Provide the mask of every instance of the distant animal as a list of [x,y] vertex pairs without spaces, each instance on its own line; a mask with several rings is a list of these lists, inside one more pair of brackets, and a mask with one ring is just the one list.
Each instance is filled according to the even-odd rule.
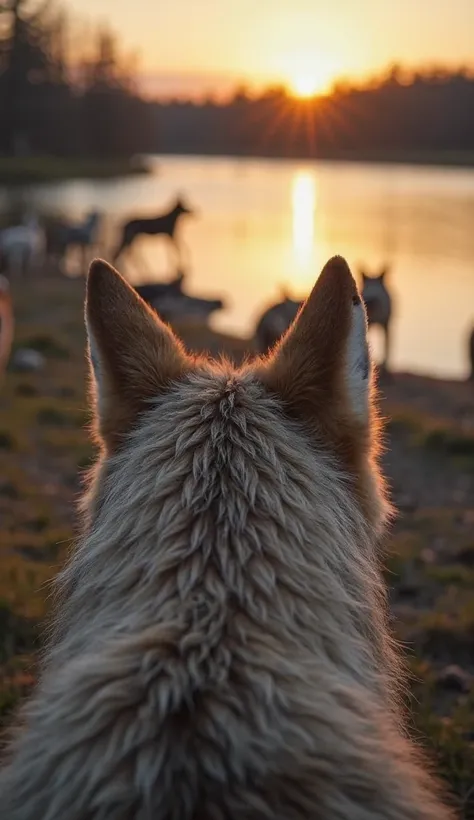
[[470,375],[470,379],[474,381],[474,328],[473,328],[469,337],[469,353]]
[[224,308],[223,299],[208,299],[192,296],[183,292],[183,283],[186,275],[182,272],[178,272],[176,278],[170,282],[164,283],[157,283],[151,282],[135,286],[136,292],[166,321],[170,321],[195,319],[206,322],[211,313]]
[[389,636],[386,595],[379,565],[379,538],[388,509],[376,463],[377,433],[372,421],[372,390],[364,308],[346,262],[336,257],[327,264],[295,323],[271,356],[236,369],[228,362],[189,357],[178,340],[113,269],[100,260],[91,265],[87,287],[86,311],[99,457],[83,505],[83,533],[60,578],[55,614],[37,688],[12,739],[0,779],[1,813],[5,820],[204,820],[448,820],[452,817],[408,732],[399,699],[400,667],[396,646]]
[[282,295],[282,300],[266,309],[258,321],[255,332],[255,339],[257,351],[262,354],[266,353],[271,350],[284,333],[286,332],[296,316],[303,303],[303,300],[295,300],[289,297],[287,293],[283,290]]
[[15,352],[11,359],[11,367],[14,371],[21,372],[34,372],[43,369],[46,363],[45,356],[37,350],[30,348],[18,348]]
[[14,318],[13,307],[8,278],[0,275],[0,378],[7,366],[12,346],[14,333]]
[[185,278],[185,273],[179,270],[176,276],[171,282],[148,282],[133,286],[135,290],[145,302],[152,306],[165,296],[169,295],[178,296],[184,293],[182,289]]
[[384,268],[377,276],[371,276],[361,269],[362,285],[361,295],[366,307],[368,323],[369,327],[374,326],[380,326],[384,334],[384,354],[382,362],[382,367],[387,370],[390,354],[390,340],[392,309],[392,299],[389,291],[386,285],[386,277],[388,273],[388,269]]
[[96,245],[102,217],[100,213],[96,210],[92,210],[86,216],[83,222],[71,224],[61,221],[51,224],[47,230],[46,252],[48,256],[56,256],[62,261],[70,248],[78,248],[81,253],[83,267],[86,263],[86,252]]
[[115,262],[123,252],[131,246],[137,236],[144,235],[150,235],[154,236],[163,235],[169,239],[174,249],[178,266],[180,266],[182,261],[181,256],[181,247],[177,235],[177,227],[180,220],[184,215],[190,215],[195,212],[179,198],[178,198],[174,206],[167,212],[155,218],[135,218],[124,224],[121,230],[121,238],[118,246],[113,255],[113,261]]
[[44,233],[39,224],[38,216],[32,212],[25,219],[24,224],[7,227],[0,231],[0,258],[3,271],[9,276],[26,276],[31,269],[34,263],[38,263],[44,251]]
[[153,307],[159,314],[162,319],[168,322],[188,322],[192,320],[196,322],[206,324],[211,314],[219,310],[225,309],[225,302],[221,299],[210,299],[184,294],[178,297],[169,294],[154,303]]

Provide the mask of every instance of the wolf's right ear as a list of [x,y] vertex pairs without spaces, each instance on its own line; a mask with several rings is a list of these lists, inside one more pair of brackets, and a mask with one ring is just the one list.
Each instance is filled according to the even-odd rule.
[[279,398],[290,415],[304,422],[307,429],[320,440],[332,441],[335,449],[347,461],[356,461],[358,452],[367,451],[370,440],[371,400],[371,366],[367,337],[367,320],[364,306],[347,263],[340,257],[334,257],[324,267],[308,299],[301,309],[297,318],[270,357],[261,363],[258,375],[268,390]]
[[98,259],[91,263],[87,283],[85,317],[89,346],[89,353],[97,429],[108,450],[115,449],[125,434],[132,429],[140,413],[148,408],[152,399],[159,396],[167,385],[183,376],[190,368],[190,363],[181,345],[172,332],[145,303],[115,269],[102,260]]

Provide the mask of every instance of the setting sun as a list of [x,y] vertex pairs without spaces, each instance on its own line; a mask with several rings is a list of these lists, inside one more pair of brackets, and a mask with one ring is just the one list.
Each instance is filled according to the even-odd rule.
[[291,91],[297,96],[301,98],[310,98],[316,95],[319,90],[317,79],[309,74],[303,74],[300,76],[295,76],[291,82]]
[[285,68],[285,73],[288,78],[287,84],[294,96],[304,99],[328,92],[332,84],[340,72],[340,66],[324,54],[307,55],[304,59],[300,56],[293,60],[288,59]]

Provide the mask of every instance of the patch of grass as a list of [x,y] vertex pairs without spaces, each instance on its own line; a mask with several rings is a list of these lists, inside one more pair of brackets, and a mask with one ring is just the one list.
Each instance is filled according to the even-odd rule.
[[13,655],[26,650],[30,651],[34,646],[37,635],[36,630],[33,623],[15,614],[7,601],[0,600],[0,662],[4,662]]
[[453,456],[474,457],[474,437],[454,430],[438,428],[427,433],[424,439],[424,444],[427,448]]
[[5,480],[0,480],[0,496],[9,499],[9,500],[18,499],[20,494],[19,491],[11,481]]
[[44,406],[38,412],[36,418],[37,423],[40,425],[55,427],[67,427],[71,425],[71,416],[67,413],[64,412],[53,406]]
[[35,532],[41,533],[45,531],[51,524],[51,520],[50,516],[46,515],[40,515],[26,521],[23,526],[28,530]]
[[445,585],[459,585],[463,587],[468,587],[474,590],[474,569],[458,564],[438,566],[430,566],[426,568],[426,575],[431,578]]
[[22,342],[22,347],[25,347],[33,349],[47,357],[58,359],[69,359],[71,354],[68,348],[61,343],[57,338],[47,334],[42,334],[28,337]]
[[465,820],[473,820],[474,816],[474,748],[472,743],[466,740],[462,725],[452,719],[439,717],[433,710],[433,704],[426,698],[422,698],[418,703],[414,716],[414,722],[419,741],[425,748],[429,757],[435,760],[437,770],[454,796]]
[[16,449],[16,442],[13,436],[10,432],[4,430],[0,430],[0,450],[5,450],[12,451]]
[[449,419],[440,419],[418,410],[409,410],[405,409],[397,409],[387,423],[387,431],[393,434],[400,430],[408,434],[414,446],[421,447],[434,454],[454,458],[459,458],[474,462],[474,435],[465,431],[459,423]]
[[38,389],[34,384],[25,382],[21,382],[16,386],[15,391],[16,395],[25,398],[38,396]]
[[112,178],[135,174],[149,173],[149,169],[145,162],[134,160],[123,159],[63,158],[46,156],[48,157],[0,157],[0,184],[18,184],[33,183],[71,179],[89,179]]

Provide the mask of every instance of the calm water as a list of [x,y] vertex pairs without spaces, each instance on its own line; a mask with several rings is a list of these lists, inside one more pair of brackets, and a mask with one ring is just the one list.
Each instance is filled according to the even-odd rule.
[[[468,170],[211,158],[157,157],[154,175],[106,182],[74,182],[34,189],[32,196],[44,205],[59,207],[77,216],[95,206],[109,215],[105,255],[116,240],[115,228],[122,219],[141,214],[156,214],[165,209],[179,191],[184,193],[199,214],[182,222],[182,237],[190,251],[189,291],[205,295],[225,295],[229,308],[213,320],[216,327],[234,332],[250,334],[261,309],[286,286],[294,295],[305,295],[327,258],[337,252],[346,256],[355,272],[360,264],[374,271],[387,262],[391,265],[390,283],[396,306],[393,335],[393,367],[448,376],[464,376],[467,368],[466,335],[474,323],[474,171]],[[164,239],[142,239],[122,269],[134,282],[144,277],[144,263],[156,279],[170,276],[170,261]],[[376,353],[380,339],[373,337]]]

